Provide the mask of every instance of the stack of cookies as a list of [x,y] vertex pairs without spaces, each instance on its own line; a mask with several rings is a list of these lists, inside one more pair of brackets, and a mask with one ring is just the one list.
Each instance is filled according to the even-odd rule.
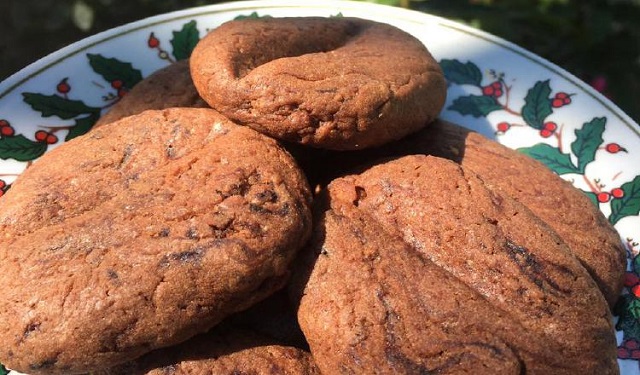
[[189,61],[177,62],[141,81],[87,133],[47,153],[17,179],[0,206],[0,338],[0,362],[27,374],[415,374],[616,374],[616,345],[610,310],[621,292],[626,259],[617,234],[586,196],[539,163],[465,128],[437,119],[446,97],[446,82],[438,64],[420,41],[391,25],[347,17],[317,18],[246,19],[227,22],[200,40]]

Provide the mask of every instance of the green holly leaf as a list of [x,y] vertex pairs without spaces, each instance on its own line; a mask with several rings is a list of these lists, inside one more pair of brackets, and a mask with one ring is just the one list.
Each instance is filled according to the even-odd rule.
[[6,137],[0,138],[0,159],[5,159],[3,160],[12,159],[24,162],[34,160],[43,155],[47,149],[47,144],[44,142],[37,142],[29,139],[20,134],[15,136]]
[[106,58],[98,54],[87,54],[90,65],[95,72],[103,77],[106,81],[110,83],[118,80],[122,81],[122,87],[130,89],[143,79],[140,70],[134,68],[131,63],[123,62],[114,58]]
[[99,111],[99,109],[85,105],[82,101],[76,100],[72,100],[56,95],[46,95],[35,93],[23,93],[23,101],[30,105],[33,110],[40,112],[43,117],[57,116],[62,119],[71,119],[83,114]]
[[611,209],[611,213],[609,216],[610,223],[614,225],[623,218],[629,216],[635,216],[640,214],[640,176],[636,176],[633,180],[620,186],[624,193],[622,197],[613,199],[610,205]]
[[632,261],[632,268],[635,273],[639,275],[640,275],[640,256],[635,256]]
[[4,365],[0,364],[0,375],[7,375],[9,372]]
[[470,115],[474,117],[485,117],[492,112],[503,108],[501,104],[493,97],[485,96],[470,95],[468,96],[462,96],[454,100],[452,104],[448,109],[458,112],[463,115]]
[[75,119],[75,125],[69,129],[69,131],[65,138],[65,141],[68,141],[76,137],[84,134],[88,132],[98,120],[100,117],[100,112],[94,112],[88,116]]
[[551,89],[549,83],[549,79],[545,81],[538,81],[533,88],[529,89],[525,98],[525,104],[522,109],[522,114],[523,118],[528,125],[539,130],[544,128],[544,121],[552,112],[551,102],[550,99]]
[[199,32],[196,25],[196,21],[193,20],[183,25],[181,31],[173,31],[173,38],[170,42],[173,47],[173,55],[177,60],[181,60],[189,58],[193,50],[200,39]]
[[261,16],[255,11],[247,15],[239,15],[234,18],[234,20],[253,19],[267,18],[271,18],[271,16],[267,15]]
[[578,162],[578,167],[580,173],[584,173],[586,166],[594,160],[596,152],[603,142],[602,135],[605,129],[606,118],[596,118],[584,124],[582,128],[575,130],[576,140],[571,145],[571,149],[573,153],[577,158]]
[[481,70],[472,62],[463,63],[456,59],[451,60],[449,59],[443,59],[439,63],[448,82],[462,85],[467,84],[477,86],[481,86],[482,76]]
[[638,319],[640,316],[640,301],[632,295],[626,294],[621,297],[620,302],[616,307],[616,311],[619,318],[615,329],[623,331],[625,339],[632,339],[640,340],[640,322]]
[[578,169],[572,162],[569,154],[564,154],[557,148],[544,143],[540,143],[530,147],[524,148],[520,148],[517,150],[541,162],[551,169],[559,175],[570,173],[579,173]]

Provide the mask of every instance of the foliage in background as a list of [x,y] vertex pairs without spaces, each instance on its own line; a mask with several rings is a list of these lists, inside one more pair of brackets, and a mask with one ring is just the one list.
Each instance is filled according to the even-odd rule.
[[[640,122],[640,26],[640,0],[419,0],[370,0],[374,2],[406,7],[464,22],[515,43],[553,62],[579,77],[607,95],[636,121]],[[72,42],[106,29],[142,18],[183,8],[221,2],[200,0],[0,0],[0,80],[39,58]]]

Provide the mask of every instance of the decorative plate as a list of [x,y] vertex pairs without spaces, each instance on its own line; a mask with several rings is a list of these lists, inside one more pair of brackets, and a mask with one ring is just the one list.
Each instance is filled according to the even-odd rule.
[[[18,175],[49,150],[88,131],[101,114],[144,77],[174,61],[186,58],[203,35],[223,22],[239,17],[286,16],[355,16],[392,24],[411,33],[425,43],[441,65],[449,82],[448,97],[442,117],[478,131],[539,160],[587,194],[619,232],[628,254],[629,266],[625,282],[626,289],[616,310],[615,322],[617,331],[619,363],[623,374],[639,374],[640,346],[640,206],[640,127],[607,99],[564,70],[508,42],[472,28],[440,18],[404,9],[358,2],[330,1],[292,5],[286,0],[267,0],[229,3],[184,10],[146,19],[104,32],[69,46],[42,59],[0,83],[0,195],[4,194]],[[0,365],[0,375],[10,372]]]

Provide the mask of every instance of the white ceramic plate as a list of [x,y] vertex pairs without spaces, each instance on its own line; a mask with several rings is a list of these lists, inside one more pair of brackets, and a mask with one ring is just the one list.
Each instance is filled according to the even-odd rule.
[[[352,16],[390,23],[413,34],[425,43],[444,69],[450,84],[443,118],[477,130],[512,148],[517,148],[540,160],[586,193],[616,227],[628,252],[630,266],[626,281],[627,288],[616,319],[621,370],[623,374],[639,374],[640,344],[640,285],[639,277],[640,269],[640,189],[640,127],[607,99],[562,69],[506,41],[454,22],[412,11],[357,2],[337,1],[306,2],[302,5],[291,5],[291,1],[268,0],[230,3],[185,10],[143,20],[93,36],[54,53],[29,66],[0,84],[0,193],[4,193],[19,174],[45,152],[67,140],[87,131],[103,111],[118,100],[119,94],[156,70],[188,56],[194,44],[209,30],[224,22],[240,16]],[[0,375],[7,371],[0,366]]]

